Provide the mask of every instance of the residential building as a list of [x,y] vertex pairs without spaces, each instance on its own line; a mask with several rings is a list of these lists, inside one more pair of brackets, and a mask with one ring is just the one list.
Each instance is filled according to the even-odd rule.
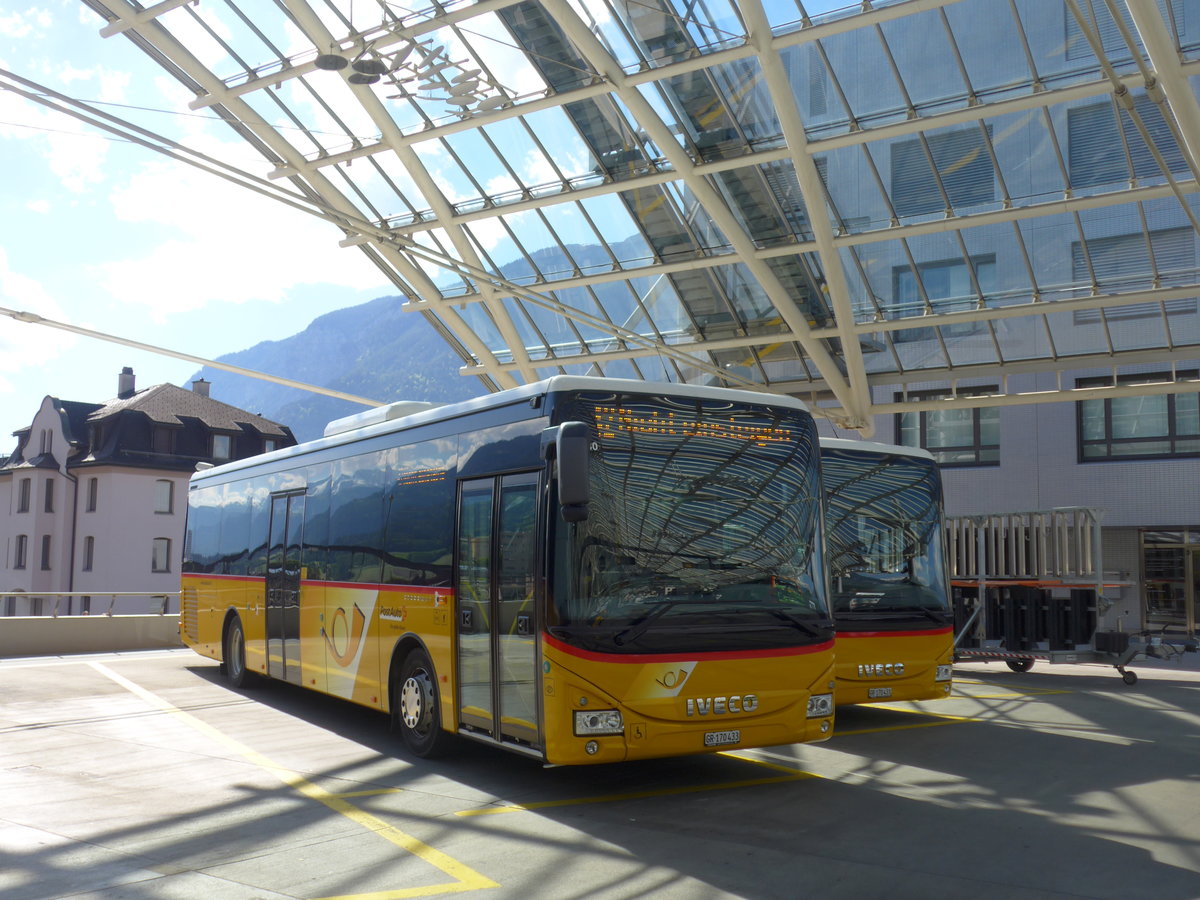
[[[189,477],[197,466],[245,458],[297,443],[287,427],[210,398],[206,380],[193,381],[191,390],[164,383],[137,391],[132,368],[121,371],[116,398],[102,403],[66,401],[46,396],[29,427],[16,432],[17,446],[0,469],[0,616],[176,610]],[[83,593],[80,597],[54,598],[55,593]]]

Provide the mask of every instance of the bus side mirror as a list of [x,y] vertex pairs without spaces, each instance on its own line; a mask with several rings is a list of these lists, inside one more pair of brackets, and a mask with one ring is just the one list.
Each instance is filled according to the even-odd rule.
[[585,521],[588,516],[589,490],[588,475],[589,440],[588,429],[584,422],[564,422],[559,426],[555,440],[555,447],[558,465],[558,498],[564,520],[571,522]]

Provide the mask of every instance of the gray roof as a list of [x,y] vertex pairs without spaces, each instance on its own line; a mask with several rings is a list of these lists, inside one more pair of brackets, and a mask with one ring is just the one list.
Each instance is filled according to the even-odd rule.
[[286,436],[283,426],[266,418],[171,384],[161,384],[136,392],[130,397],[110,400],[89,415],[87,421],[95,423],[125,411],[139,411],[157,424],[183,426],[183,418],[192,418],[217,431],[239,431],[244,424],[267,436]]

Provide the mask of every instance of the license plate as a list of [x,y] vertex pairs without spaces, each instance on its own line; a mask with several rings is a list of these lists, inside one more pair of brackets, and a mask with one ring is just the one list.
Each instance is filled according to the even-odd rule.
[[868,699],[881,699],[890,698],[892,695],[892,687],[877,687],[868,689]]
[[732,730],[728,731],[708,732],[704,734],[704,745],[708,747],[721,746],[740,743],[740,730]]

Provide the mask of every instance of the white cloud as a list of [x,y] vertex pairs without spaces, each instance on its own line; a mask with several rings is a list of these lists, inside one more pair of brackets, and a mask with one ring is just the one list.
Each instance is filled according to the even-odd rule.
[[28,39],[35,36],[35,31],[49,29],[53,23],[53,16],[49,10],[35,7],[24,12],[0,13],[0,36],[22,39]]
[[[104,164],[110,148],[110,141],[100,133],[90,129],[71,116],[57,112],[12,92],[2,91],[0,95],[0,122],[14,123],[7,125],[0,124],[0,138],[39,142],[45,146],[43,156],[49,169],[69,192],[80,194],[104,180]],[[72,69],[67,76],[68,81],[97,79],[102,85],[102,94],[119,95],[122,73],[105,73],[98,69],[88,70]]]
[[[281,302],[291,288],[303,284],[331,284],[364,290],[380,284],[379,273],[360,252],[337,247],[340,234],[336,227],[191,167],[169,161],[155,161],[145,165],[111,196],[115,218],[120,222],[158,227],[161,238],[142,253],[93,267],[97,283],[126,306],[144,306],[155,321],[164,321],[171,313],[222,304],[236,304],[255,300]],[[211,155],[228,158],[234,151],[228,146],[203,148]]]
[[[73,349],[79,341],[75,336],[57,329],[21,322],[5,316],[0,318],[0,372],[19,372],[27,368],[42,366]],[[0,246],[0,297],[5,308],[30,312],[58,321],[65,321],[61,308],[37,280],[12,269],[5,249]]]
[[49,202],[44,199],[36,199],[26,202],[25,208],[33,212],[44,215],[49,213],[51,209]]

